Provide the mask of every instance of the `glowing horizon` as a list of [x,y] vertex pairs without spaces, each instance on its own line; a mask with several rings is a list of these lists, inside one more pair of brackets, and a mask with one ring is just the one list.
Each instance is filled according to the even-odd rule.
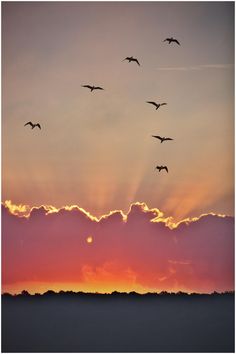
[[127,214],[117,210],[104,215],[98,219],[80,207],[74,206],[57,209],[51,206],[44,206],[28,208],[23,205],[15,205],[8,201],[2,205],[2,223],[3,227],[2,256],[2,291],[13,293],[20,292],[24,289],[32,293],[40,293],[50,290],[66,290],[107,293],[114,291],[126,292],[135,291],[140,293],[165,291],[174,292],[182,291],[190,293],[197,292],[229,291],[234,289],[233,271],[234,253],[233,217],[211,213],[192,218],[185,219],[175,224],[171,217],[165,217],[158,208],[150,208],[144,203],[137,202],[132,204]]
[[[145,288],[140,285],[130,286],[126,284],[118,283],[103,284],[98,286],[98,284],[92,285],[86,284],[88,285],[73,283],[54,283],[36,282],[38,283],[31,282],[27,282],[23,283],[19,283],[12,285],[3,285],[1,294],[8,293],[15,296],[25,290],[31,295],[38,294],[43,294],[49,291],[53,291],[58,294],[61,291],[71,291],[76,293],[78,292],[100,294],[110,294],[113,292],[127,293],[135,292],[139,294],[156,293],[160,293],[164,291],[169,293],[174,293],[183,292],[189,294],[197,293],[202,294],[209,294],[214,293],[215,290],[209,291],[198,291],[198,289],[184,287],[175,287],[164,290],[160,287],[161,288]],[[230,288],[218,292],[223,292],[234,291],[234,288]]]

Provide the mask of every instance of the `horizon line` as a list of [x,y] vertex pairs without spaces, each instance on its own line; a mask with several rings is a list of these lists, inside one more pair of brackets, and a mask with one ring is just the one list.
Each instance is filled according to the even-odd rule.
[[185,295],[189,296],[194,295],[218,295],[231,294],[235,294],[235,290],[226,290],[222,292],[214,291],[210,293],[204,292],[196,292],[174,291],[165,291],[165,290],[158,292],[150,292],[142,293],[135,291],[124,292],[115,290],[111,292],[95,292],[97,291],[89,292],[84,291],[62,290],[56,291],[49,289],[45,292],[41,293],[36,292],[33,294],[23,289],[21,292],[13,294],[8,292],[5,292],[1,293],[1,296],[35,296],[58,295],[63,295],[67,294],[74,295],[109,295],[136,295],[140,296],[153,295],[161,296],[166,295]]

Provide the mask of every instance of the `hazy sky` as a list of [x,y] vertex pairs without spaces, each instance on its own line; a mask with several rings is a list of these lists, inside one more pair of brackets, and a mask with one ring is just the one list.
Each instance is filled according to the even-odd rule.
[[[2,129],[2,200],[10,199],[16,204],[22,203],[32,205],[49,204],[57,206],[76,204],[97,216],[115,209],[128,210],[131,202],[142,201],[178,219],[189,216],[196,216],[210,211],[232,215],[234,187],[233,173],[234,83],[234,2],[32,2],[2,2],[2,88],[3,92]],[[93,84],[103,86],[105,90],[90,93],[82,84]],[[154,134],[173,137],[174,141],[161,143],[150,136]],[[162,43],[167,36],[174,36],[181,42],[181,46]],[[157,111],[146,100],[169,103]],[[132,55],[140,60],[141,66],[121,60]],[[41,124],[41,131],[23,125],[30,120]],[[169,173],[153,170],[157,164],[168,165]]]

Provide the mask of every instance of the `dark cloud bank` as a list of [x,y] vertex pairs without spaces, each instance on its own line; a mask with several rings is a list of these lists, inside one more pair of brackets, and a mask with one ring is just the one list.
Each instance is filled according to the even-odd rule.
[[[234,289],[234,217],[222,217],[209,214],[192,221],[180,223],[177,228],[170,229],[164,221],[156,222],[150,221],[159,215],[152,210],[148,210],[143,204],[134,204],[131,208],[125,221],[121,212],[117,211],[103,218],[99,222],[91,218],[81,210],[77,208],[70,210],[62,209],[57,212],[50,213],[43,207],[32,209],[29,218],[16,216],[10,213],[8,209],[2,206],[2,278],[3,284],[12,284],[18,282],[73,282],[78,283],[119,281],[123,280],[129,283],[132,291],[132,284],[138,284],[150,291],[176,291],[180,290],[200,292],[226,291]],[[92,236],[93,242],[89,245],[86,240],[88,236]]]

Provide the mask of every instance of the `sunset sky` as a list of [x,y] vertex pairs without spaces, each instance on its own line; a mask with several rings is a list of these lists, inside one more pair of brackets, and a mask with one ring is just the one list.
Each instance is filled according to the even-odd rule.
[[[20,290],[23,283],[32,284],[27,288],[39,290],[39,284],[55,284],[54,288],[62,288],[62,284],[79,284],[76,289],[135,289],[141,291],[167,289],[184,289],[198,291],[233,289],[233,253],[224,264],[233,243],[234,181],[234,2],[2,2],[2,202],[8,201],[3,208],[3,282],[8,290]],[[151,249],[162,245],[161,233],[171,239],[164,244],[164,258],[151,256],[146,269],[144,265]],[[116,210],[107,219],[103,240],[101,222],[96,219]],[[139,218],[128,221],[133,209],[146,220],[139,229]],[[90,92],[83,84],[92,84],[104,87],[104,91]],[[210,213],[214,213],[174,227],[172,223]],[[145,101],[168,102],[157,111]],[[168,136],[175,140],[161,143],[150,135]],[[164,39],[172,36],[178,39],[182,45],[167,44]],[[137,57],[142,66],[122,60],[128,56]],[[28,121],[41,124],[42,130],[23,126]],[[168,165],[169,173],[155,171],[155,165]],[[162,219],[153,223],[150,216],[157,209]],[[144,234],[153,241],[146,243],[145,255],[139,255],[145,239]],[[60,227],[64,215],[69,217],[68,230]],[[218,230],[216,224],[223,233],[218,235],[216,246],[211,237]],[[219,256],[225,273],[218,274],[217,260]],[[212,274],[209,270],[210,253],[214,259]],[[63,259],[61,271],[49,268],[59,266],[58,259]],[[202,241],[196,240],[195,225],[199,225],[199,237]],[[48,205],[55,207],[54,212],[47,215]],[[78,209],[68,210],[65,206],[77,205]],[[187,229],[194,238],[187,242]],[[190,273],[195,275],[192,282],[186,280]],[[118,226],[112,222],[115,214],[118,218]],[[52,250],[52,266],[47,248]],[[206,253],[201,253],[202,242],[206,247]],[[33,229],[36,245],[30,237]],[[80,230],[77,240],[74,227]],[[120,225],[125,225],[125,231],[119,231]],[[195,241],[199,246],[195,252],[189,251],[196,247]],[[159,240],[152,240],[156,232]],[[78,260],[73,252],[78,252]],[[13,257],[15,264],[10,266]],[[66,250],[63,258],[62,249]]]

